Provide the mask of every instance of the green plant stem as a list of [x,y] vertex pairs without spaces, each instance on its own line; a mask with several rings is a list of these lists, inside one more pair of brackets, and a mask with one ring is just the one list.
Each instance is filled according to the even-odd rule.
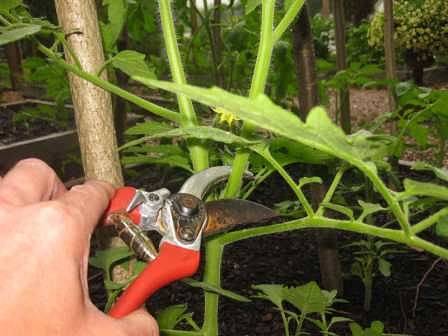
[[370,311],[371,305],[372,296],[373,276],[372,271],[373,273],[372,267],[372,263],[373,261],[369,259],[368,266],[367,264],[367,268],[365,271],[364,277],[362,280],[364,287],[364,302],[363,307],[366,312]]
[[436,223],[442,218],[446,216],[448,216],[448,207],[446,207],[442,209],[416,224],[412,226],[411,230],[413,234],[418,234],[418,233],[423,231],[430,227]]
[[277,26],[274,31],[273,38],[274,42],[278,41],[284,33],[294,20],[297,15],[301,10],[305,2],[305,0],[295,0],[288,9],[285,15],[281,20]]
[[373,184],[374,188],[379,192],[387,203],[390,209],[395,216],[403,231],[406,236],[410,238],[414,234],[412,234],[410,225],[407,217],[403,211],[397,199],[393,196],[391,191],[387,187],[377,174],[365,166],[365,164],[358,165],[358,167],[370,180]]
[[305,320],[306,314],[302,312],[301,313],[300,318],[298,322],[298,325],[296,331],[296,335],[301,335],[301,331],[303,326],[303,324]]
[[[221,262],[224,245],[216,237],[206,242],[205,254],[206,261],[204,271],[203,281],[217,287],[221,287]],[[205,305],[204,306],[204,322],[202,328],[203,334],[207,336],[216,336],[218,329],[218,310],[219,296],[218,294],[206,291],[204,294]]]
[[[347,165],[343,165],[337,172],[327,192],[326,193],[324,198],[321,204],[330,203],[333,196],[344,174],[347,169]],[[321,205],[320,205],[316,213],[316,215],[320,216],[323,215],[325,209],[326,208]]]
[[111,83],[85,71],[73,65],[66,62],[57,55],[51,50],[39,43],[38,48],[41,52],[51,59],[60,66],[66,70],[120,97],[129,101],[150,112],[173,122],[180,123],[183,117],[180,114],[152,103],[140,97],[118,87]]
[[264,157],[279,173],[288,184],[292,190],[293,190],[304,209],[308,216],[314,216],[314,211],[301,189],[294,181],[282,166],[273,158],[268,149],[269,148],[263,148],[265,149],[255,150],[255,151]]
[[421,249],[443,258],[448,259],[448,249],[443,248],[416,236],[408,236],[401,230],[397,230],[384,228],[366,224],[355,220],[343,220],[333,219],[315,215],[313,218],[308,217],[283,223],[247,229],[228,233],[217,238],[215,238],[225,245],[250,238],[289,231],[312,228],[319,229],[335,229],[369,235],[390,240],[407,245],[411,247]]
[[249,152],[244,149],[239,149],[232,163],[232,171],[230,175],[225,189],[224,198],[234,198],[238,196],[242,185],[242,181],[245,170],[246,171],[249,158]]
[[400,145],[408,129],[414,122],[416,120],[422,115],[433,107],[433,103],[417,113],[410,119],[409,119],[401,130],[395,141],[396,145],[394,146],[393,153],[397,153]]
[[285,336],[290,336],[289,327],[288,321],[285,313],[282,306],[282,309],[280,309],[280,312],[284,328],[285,332]]
[[[181,60],[180,53],[178,48],[175,29],[170,0],[159,0],[161,22],[164,40],[171,71],[172,78],[175,83],[182,84],[187,84],[186,79]],[[181,121],[181,125],[185,127],[198,125],[196,114],[191,100],[185,95],[179,94],[177,96],[180,112],[184,117]],[[190,144],[189,147],[193,167],[195,171],[200,171],[207,168],[209,166],[208,157],[208,151],[204,146],[196,144]]]
[[268,177],[276,170],[266,168],[262,168],[259,173],[256,175],[252,184],[248,186],[247,190],[244,190],[244,194],[240,197],[243,199],[247,199],[258,186]]
[[[269,71],[273,48],[273,31],[275,4],[275,0],[266,0],[262,2],[262,15],[261,22],[260,43],[250,89],[249,92],[249,97],[253,99],[264,92]],[[246,170],[250,154],[246,149],[240,149],[237,153],[233,162],[232,171],[226,187],[225,197],[230,198],[236,197],[239,193],[241,188],[244,171]],[[246,137],[252,135],[254,126],[244,121],[242,129],[242,136]]]

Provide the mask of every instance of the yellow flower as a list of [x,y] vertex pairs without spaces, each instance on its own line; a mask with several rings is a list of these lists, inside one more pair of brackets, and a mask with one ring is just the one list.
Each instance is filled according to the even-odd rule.
[[219,118],[219,122],[222,123],[227,123],[230,127],[234,121],[240,120],[240,119],[236,117],[229,111],[225,109],[220,107],[213,108],[213,110],[220,115]]

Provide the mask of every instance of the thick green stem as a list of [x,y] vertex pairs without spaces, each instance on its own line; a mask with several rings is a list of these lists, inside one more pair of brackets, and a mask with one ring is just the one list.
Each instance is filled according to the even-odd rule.
[[[264,93],[265,88],[270,66],[272,55],[274,41],[273,36],[273,31],[275,4],[275,0],[264,0],[262,3],[262,11],[260,39],[260,44],[258,50],[257,59],[249,93],[249,98],[255,98],[260,94]],[[241,149],[237,153],[233,162],[232,172],[227,183],[225,197],[230,198],[236,197],[239,193],[241,186],[244,172],[247,166],[249,158],[249,151]],[[242,135],[246,137],[250,135],[253,131],[253,126],[246,122],[243,124]]]
[[264,93],[265,88],[270,66],[273,48],[273,26],[274,20],[275,0],[264,0],[262,3],[262,11],[260,39],[260,43],[258,51],[257,60],[255,66],[249,93],[249,98],[255,98],[260,94]]
[[[224,245],[216,238],[206,242],[206,256],[205,254],[206,262],[204,272],[203,281],[213,286],[220,287],[221,279],[221,262]],[[211,292],[204,292],[205,300],[204,323],[202,327],[203,334],[209,336],[216,336],[218,329],[218,311],[219,295]]]
[[174,122],[181,123],[182,117],[180,114],[152,103],[140,97],[118,87],[113,84],[98,77],[82,70],[74,65],[68,64],[51,50],[40,43],[37,48],[56,63],[67,71],[71,72],[80,77],[110,92],[127,100],[152,113]]
[[315,216],[311,218],[309,217],[283,223],[231,232],[217,238],[221,243],[225,245],[246,239],[260,236],[289,231],[312,228],[319,229],[335,229],[354,232],[373,236],[394,241],[400,243],[416,248],[421,249],[443,258],[448,259],[448,250],[418,237],[414,236],[408,236],[401,230],[396,230],[373,226],[354,220],[342,220],[332,219],[320,216]]
[[430,227],[436,223],[442,218],[448,216],[448,207],[446,207],[437,212],[433,214],[429,217],[412,226],[411,231],[414,234],[418,234],[418,233],[423,231]]
[[[170,0],[159,0],[161,22],[164,40],[173,81],[178,84],[187,84],[185,75],[177,43],[176,35]],[[183,127],[197,125],[198,123],[192,102],[187,96],[180,94],[177,96],[180,112],[184,117],[181,123]],[[203,145],[191,144],[189,148],[194,170],[199,171],[207,168],[209,164],[208,159],[208,151]]]

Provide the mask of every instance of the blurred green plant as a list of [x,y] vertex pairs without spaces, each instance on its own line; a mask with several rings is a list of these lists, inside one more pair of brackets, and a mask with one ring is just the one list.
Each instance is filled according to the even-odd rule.
[[[381,275],[384,277],[390,277],[392,264],[387,259],[390,255],[394,255],[405,252],[403,250],[399,250],[396,244],[380,240],[370,237],[365,238],[348,244],[344,247],[351,249],[354,260],[352,263],[350,272],[354,276],[358,277],[362,281],[364,288],[364,310],[369,311],[371,307],[373,284],[375,277]],[[372,204],[360,203],[364,205],[364,209],[375,209],[386,210],[378,205]]]
[[[337,335],[331,331],[334,324],[352,322],[350,318],[338,315],[340,312],[333,308],[334,304],[347,301],[336,298],[337,291],[328,291],[320,289],[318,285],[313,281],[302,286],[294,287],[289,287],[281,285],[256,285],[252,287],[259,292],[255,297],[256,298],[267,300],[273,303],[281,315],[286,336],[294,335],[296,336],[309,334],[312,328],[306,328],[306,332],[303,330],[305,321],[309,322],[323,335],[330,336]],[[285,306],[284,302],[289,304],[295,310],[290,310]]]
[[[394,5],[395,38],[398,47],[403,53],[404,58],[406,62],[413,70],[415,83],[421,85],[423,81],[423,68],[433,64],[435,55],[445,55],[448,51],[448,2],[444,0],[395,0]],[[384,42],[384,13],[378,11],[372,20],[369,32],[369,43],[371,46],[382,50]]]
[[[398,120],[397,124],[399,131],[396,141],[395,152],[396,157],[400,157],[403,152],[406,148],[414,148],[416,145],[418,149],[423,150],[430,148],[434,148],[434,154],[431,162],[438,166],[442,166],[446,151],[446,145],[448,138],[448,90],[439,90],[416,86],[415,84],[408,82],[401,82],[396,87],[396,91],[398,106],[398,110],[389,117]],[[411,137],[414,141],[410,142],[407,137]]]

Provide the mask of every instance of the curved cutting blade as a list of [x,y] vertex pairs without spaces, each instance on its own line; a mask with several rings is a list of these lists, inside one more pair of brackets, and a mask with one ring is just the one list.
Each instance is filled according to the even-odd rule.
[[228,200],[224,200],[212,201],[205,204],[208,218],[207,225],[204,230],[203,234],[205,237],[230,230],[237,226],[265,222],[274,218],[279,217],[279,215],[269,208],[260,204],[251,201],[230,199]]

